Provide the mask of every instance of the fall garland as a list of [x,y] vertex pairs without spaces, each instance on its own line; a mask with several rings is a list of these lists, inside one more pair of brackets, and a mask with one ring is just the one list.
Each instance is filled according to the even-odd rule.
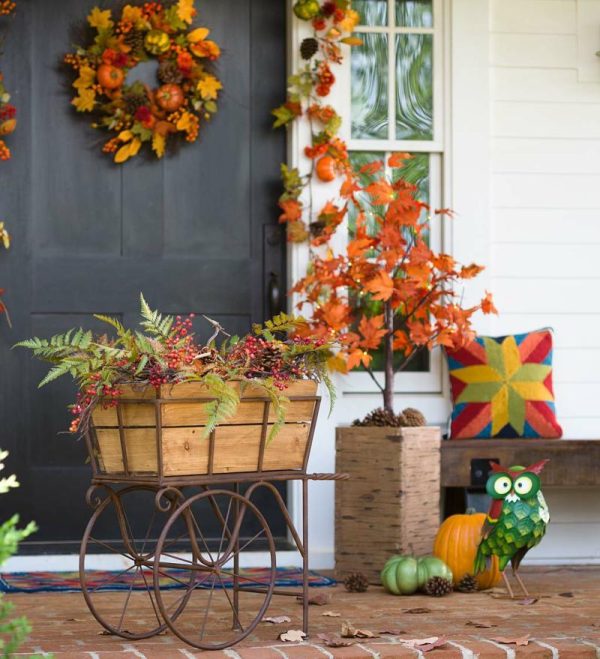
[[350,176],[352,170],[345,142],[337,136],[341,123],[341,118],[332,106],[322,100],[329,95],[335,80],[330,64],[340,64],[343,60],[341,44],[359,45],[363,42],[351,34],[359,20],[359,14],[350,8],[350,0],[321,1],[317,0],[298,0],[294,6],[294,13],[299,19],[312,23],[313,35],[303,40],[300,47],[301,58],[307,63],[299,71],[288,78],[288,94],[286,102],[272,111],[275,118],[274,127],[285,126],[305,117],[309,122],[311,129],[311,144],[305,148],[304,154],[312,161],[309,175],[301,176],[297,168],[288,168],[284,163],[281,168],[284,191],[279,200],[279,204],[282,211],[279,221],[287,224],[288,241],[293,242],[304,242],[309,240],[313,246],[326,243],[345,216],[345,212],[332,202],[327,203],[315,217],[312,206],[312,195],[308,195],[309,203],[305,206],[300,198],[315,176],[322,181],[329,182],[342,175]]
[[[114,21],[111,10],[93,8],[86,20],[96,32],[93,43],[65,56],[65,62],[75,70],[78,76],[72,86],[78,91],[72,102],[77,111],[93,113],[97,119],[93,126],[117,134],[104,144],[103,152],[114,154],[114,162],[121,163],[136,155],[147,142],[158,159],[163,157],[169,135],[184,136],[187,142],[196,142],[201,120],[208,120],[217,110],[217,96],[223,84],[206,69],[206,62],[216,60],[220,55],[220,48],[215,42],[207,39],[209,29],[201,26],[188,32],[196,12],[193,0],[179,0],[173,3],[147,2],[140,6],[128,4],[124,6],[119,19]],[[139,63],[155,59],[158,63],[158,78],[161,84],[157,89],[152,89],[138,80],[128,85],[127,76]]]

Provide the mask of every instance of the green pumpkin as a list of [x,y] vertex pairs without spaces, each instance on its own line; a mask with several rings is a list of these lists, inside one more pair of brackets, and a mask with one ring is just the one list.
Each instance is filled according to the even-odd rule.
[[170,47],[170,39],[168,34],[162,30],[152,29],[146,35],[144,41],[144,47],[151,55],[161,55],[168,51]]
[[438,558],[431,556],[417,558],[405,555],[394,555],[387,561],[381,573],[381,583],[387,591],[396,595],[409,595],[414,593],[418,590],[423,589],[430,578],[437,576],[452,581],[453,577],[452,572],[448,566]]
[[302,20],[311,20],[319,14],[321,8],[318,0],[301,0],[294,5],[293,10],[297,17]]

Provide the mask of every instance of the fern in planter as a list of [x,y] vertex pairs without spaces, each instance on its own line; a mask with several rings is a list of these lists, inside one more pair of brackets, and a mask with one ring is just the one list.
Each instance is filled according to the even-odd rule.
[[[202,382],[213,399],[206,404],[207,419],[205,435],[210,434],[217,424],[234,415],[245,387],[249,384],[261,387],[270,398],[277,417],[270,434],[271,439],[284,421],[286,401],[285,390],[291,381],[298,379],[311,379],[325,382],[333,403],[334,393],[327,372],[327,361],[331,354],[332,344],[324,339],[306,338],[306,320],[281,314],[262,325],[254,325],[252,333],[243,337],[231,336],[215,321],[205,318],[214,328],[214,333],[205,344],[197,341],[192,329],[193,313],[187,319],[165,315],[151,309],[141,294],[141,330],[127,328],[116,318],[98,314],[94,317],[108,325],[115,336],[97,335],[80,328],[46,339],[34,338],[20,342],[16,346],[30,349],[36,357],[53,365],[40,383],[40,387],[62,376],[71,375],[80,387],[76,402],[71,407],[74,418],[70,428],[71,432],[85,432],[91,411],[99,402],[106,406],[116,406],[124,385],[160,387],[184,382]],[[220,334],[225,338],[219,348],[215,342]],[[239,388],[231,386],[232,382],[240,383]]]

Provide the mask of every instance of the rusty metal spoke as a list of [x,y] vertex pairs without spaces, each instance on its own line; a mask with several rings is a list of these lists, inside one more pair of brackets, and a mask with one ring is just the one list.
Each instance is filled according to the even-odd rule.
[[101,546],[109,550],[113,553],[118,554],[130,560],[134,560],[130,554],[125,553],[103,541],[97,539],[91,536],[90,535],[89,541],[96,543]]
[[162,622],[152,595],[152,590],[149,585],[145,575],[142,567],[140,567],[140,573],[143,579],[146,586],[146,590],[150,599],[151,604],[156,618],[159,626],[163,623]]
[[135,578],[131,583],[129,590],[127,594],[121,615],[119,619],[119,622],[117,626],[117,630],[121,632],[124,618],[133,589]]
[[242,633],[245,631],[243,626],[239,618],[238,612],[232,601],[227,588],[223,581],[219,572],[216,573],[221,585],[221,588],[226,596],[235,618],[240,629]]
[[258,533],[245,543],[242,547],[238,549],[239,554],[240,553],[249,545],[253,542],[259,537],[265,533],[265,529],[263,527]]
[[212,585],[209,593],[208,600],[206,607],[202,626],[200,634],[200,640],[204,639],[204,633],[206,626],[207,621],[215,585],[215,574],[213,573]]
[[103,582],[91,590],[91,592],[97,592],[99,588],[103,588],[108,584],[110,584],[117,580],[120,577],[129,572],[133,569],[137,567],[134,563],[130,567],[124,570],[113,576],[106,581]]

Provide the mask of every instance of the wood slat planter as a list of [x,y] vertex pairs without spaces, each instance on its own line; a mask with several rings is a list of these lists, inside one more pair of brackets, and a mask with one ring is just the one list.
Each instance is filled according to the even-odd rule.
[[433,542],[440,520],[440,429],[436,427],[398,428],[370,428],[351,427],[336,429],[336,471],[348,473],[350,480],[336,482],[335,512],[336,520],[335,555],[337,576],[342,579],[345,573],[358,570],[366,574],[373,583],[379,583],[379,574],[389,556],[400,553],[426,554],[432,552]]
[[288,470],[302,470],[307,460],[313,425],[318,408],[317,385],[311,381],[296,381],[284,393],[291,400],[287,406],[285,424],[270,444],[266,440],[276,418],[269,399],[259,387],[246,387],[235,416],[218,425],[209,438],[203,437],[207,416],[204,406],[212,399],[202,383],[184,383],[176,385],[141,389],[123,387],[123,394],[117,407],[97,407],[92,414],[91,435],[99,472],[105,475],[156,475],[167,477]]

